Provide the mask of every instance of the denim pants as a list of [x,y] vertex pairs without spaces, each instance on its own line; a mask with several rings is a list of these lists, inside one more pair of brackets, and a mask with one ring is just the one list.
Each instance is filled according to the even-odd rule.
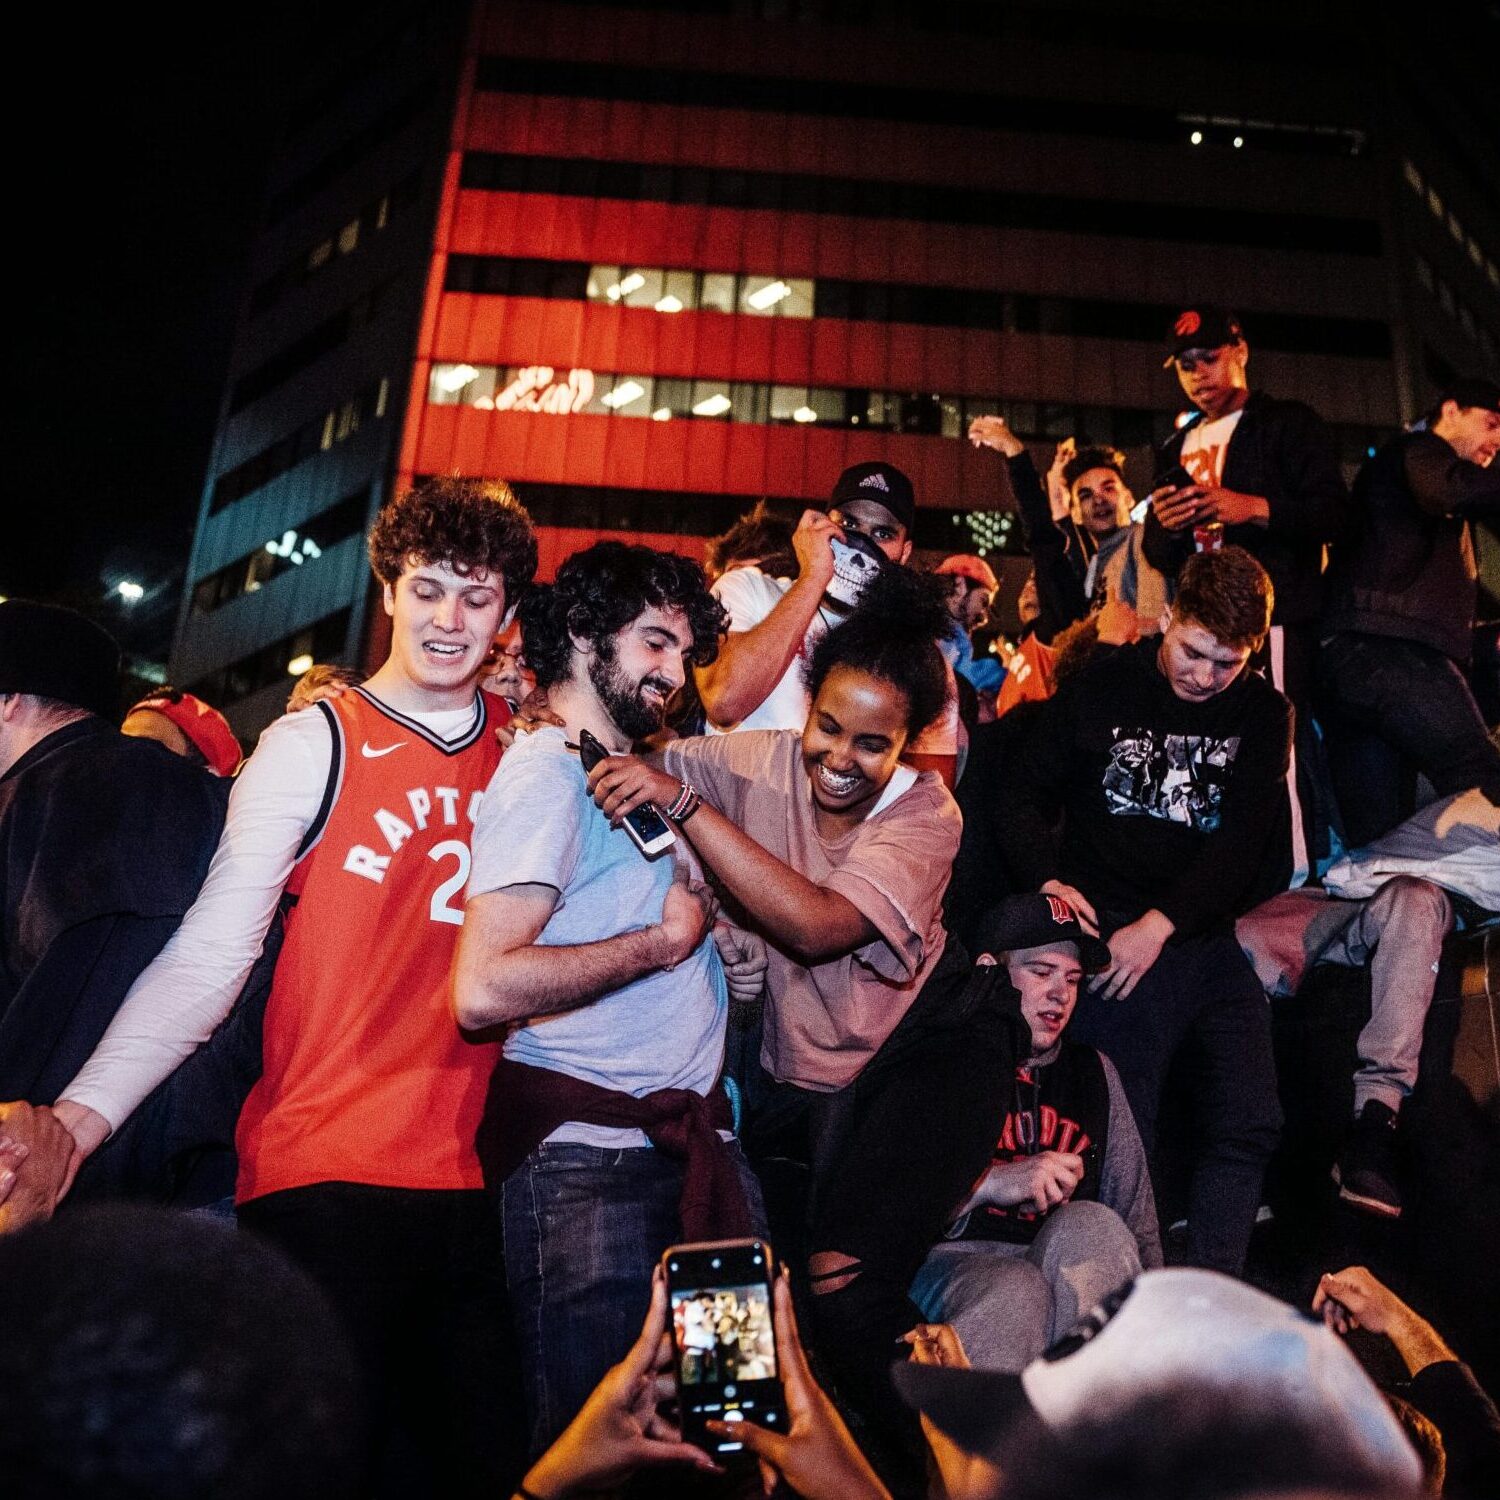
[[1452,903],[1441,889],[1427,880],[1401,874],[1386,881],[1373,897],[1361,901],[1336,899],[1314,889],[1281,893],[1238,920],[1236,934],[1268,997],[1295,996],[1311,967],[1322,962],[1356,969],[1369,964],[1371,976],[1371,1016],[1356,1041],[1359,1064],[1354,1081],[1355,1114],[1372,1098],[1397,1111],[1416,1083],[1426,1017],[1431,1005],[1444,939],[1453,921]]
[[983,1240],[956,1240],[939,1243],[931,1251],[912,1284],[911,1295],[927,1321],[953,1324],[974,1368],[1019,1372],[1104,1298],[1142,1272],[1139,1248],[1129,1228],[1114,1210],[1098,1201],[1075,1201],[1052,1208],[1030,1244]]
[[1116,1066],[1148,1156],[1153,1152],[1162,1092],[1172,1059],[1183,1046],[1192,1045],[1195,1143],[1189,1206],[1188,1247],[1191,1263],[1237,1276],[1241,1272],[1259,1204],[1264,1170],[1278,1139],[1282,1119],[1277,1092],[1269,1007],[1255,974],[1230,932],[1169,943],[1126,1000],[1106,999],[1086,991],[1080,994],[1071,1035],[1105,1053]]
[[1350,847],[1360,847],[1388,831],[1403,818],[1399,777],[1370,777],[1367,763],[1353,760],[1359,734],[1378,736],[1392,754],[1422,773],[1441,796],[1479,786],[1493,802],[1500,803],[1500,750],[1490,738],[1476,700],[1460,668],[1445,654],[1416,642],[1356,633],[1339,633],[1324,643],[1320,663],[1321,689],[1329,708],[1328,723],[1336,789]]
[[[679,1208],[683,1163],[652,1148],[606,1149],[574,1143],[543,1143],[506,1179],[501,1189],[506,1271],[520,1349],[532,1453],[539,1453],[559,1435],[609,1368],[623,1357],[639,1334],[649,1301],[651,1274],[664,1249],[682,1239]],[[762,1232],[765,1216],[759,1186],[735,1140],[726,1144],[739,1170],[752,1223]]]

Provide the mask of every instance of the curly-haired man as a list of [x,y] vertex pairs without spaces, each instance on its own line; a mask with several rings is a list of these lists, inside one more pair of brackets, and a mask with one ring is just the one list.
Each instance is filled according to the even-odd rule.
[[[668,702],[692,666],[713,660],[725,619],[697,563],[645,548],[604,541],[566,561],[553,586],[529,594],[521,609],[527,660],[560,721],[518,739],[494,778],[475,829],[474,864],[454,984],[459,1019],[469,1028],[509,1027],[494,1081],[480,1154],[503,1200],[506,1267],[519,1330],[534,1449],[542,1449],[573,1417],[598,1379],[630,1347],[656,1259],[672,1241],[746,1232],[759,1217],[759,1195],[735,1141],[717,1133],[731,1122],[719,1082],[728,1012],[725,976],[711,936],[713,900],[665,851],[651,860],[593,804],[577,746],[590,734],[614,754],[661,728]],[[679,820],[692,812],[685,800],[665,810]]]
[[368,549],[391,624],[390,656],[363,685],[271,725],[240,774],[204,888],[176,934],[133,986],[113,1024],[56,1109],[87,1154],[223,1022],[281,909],[285,933],[264,1018],[264,1070],[239,1116],[237,1210],[241,1222],[279,1243],[323,1285],[355,1340],[374,1405],[372,1429],[390,1448],[371,1459],[370,1493],[504,1494],[519,1456],[520,1433],[506,1424],[500,1332],[506,1325],[498,1237],[484,1192],[475,1141],[494,1048],[470,1044],[454,1025],[448,987],[475,811],[500,755],[494,729],[507,710],[475,685],[498,624],[532,577],[538,556],[530,521],[505,484],[435,478],[387,506],[372,529]]
[[1195,555],[1182,569],[1176,603],[1162,619],[1162,636],[1099,654],[1046,704],[1025,744],[1000,832],[1008,864],[1028,874],[1031,888],[1063,897],[1108,941],[1110,961],[1079,1002],[1074,1033],[1114,1062],[1149,1152],[1168,1064],[1188,1041],[1195,1045],[1198,1128],[1188,1220],[1189,1254],[1196,1264],[1235,1274],[1243,1264],[1264,1172],[1280,1126],[1268,1011],[1260,986],[1233,937],[1233,919],[1282,886],[1290,863],[1290,813],[1284,781],[1290,746],[1292,707],[1266,680],[1246,668],[1269,628],[1274,593],[1267,573],[1245,550],[1231,547]]

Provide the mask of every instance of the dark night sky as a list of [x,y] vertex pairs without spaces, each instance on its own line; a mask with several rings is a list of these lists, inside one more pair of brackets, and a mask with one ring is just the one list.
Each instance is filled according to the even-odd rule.
[[7,523],[0,549],[0,593],[64,597],[86,608],[102,601],[101,567],[162,571],[185,559],[223,381],[243,271],[284,98],[295,75],[309,7],[259,4],[239,9],[244,17],[185,28],[176,12],[55,10],[31,53],[57,80],[48,104],[12,126],[13,169],[26,184],[12,227],[26,236],[29,284],[15,296],[21,330],[16,372],[21,405],[12,426]]

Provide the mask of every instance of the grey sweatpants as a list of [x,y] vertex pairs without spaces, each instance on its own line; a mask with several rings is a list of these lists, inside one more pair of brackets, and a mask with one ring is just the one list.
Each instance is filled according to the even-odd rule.
[[1368,1099],[1376,1099],[1397,1111],[1415,1084],[1425,1020],[1432,998],[1443,941],[1453,921],[1452,903],[1444,891],[1429,881],[1405,875],[1393,877],[1367,900],[1344,900],[1313,889],[1288,891],[1273,897],[1237,921],[1236,936],[1269,997],[1295,996],[1311,967],[1320,962],[1371,969],[1372,1014],[1357,1040],[1359,1067],[1354,1080],[1356,1114]]
[[1081,1316],[1143,1269],[1135,1237],[1116,1211],[1097,1201],[1067,1202],[1050,1211],[1035,1240],[1028,1245],[984,1240],[953,1240],[935,1246],[912,1284],[911,1297],[927,1321],[952,1323],[974,1368],[1017,1372],[1075,1324]]

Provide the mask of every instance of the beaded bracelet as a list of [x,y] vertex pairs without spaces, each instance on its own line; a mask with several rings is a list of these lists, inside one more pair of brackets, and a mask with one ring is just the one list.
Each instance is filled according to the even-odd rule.
[[697,791],[691,784],[684,780],[680,784],[680,789],[677,795],[668,806],[662,809],[664,816],[671,821],[681,824],[691,817],[701,804],[701,799]]

